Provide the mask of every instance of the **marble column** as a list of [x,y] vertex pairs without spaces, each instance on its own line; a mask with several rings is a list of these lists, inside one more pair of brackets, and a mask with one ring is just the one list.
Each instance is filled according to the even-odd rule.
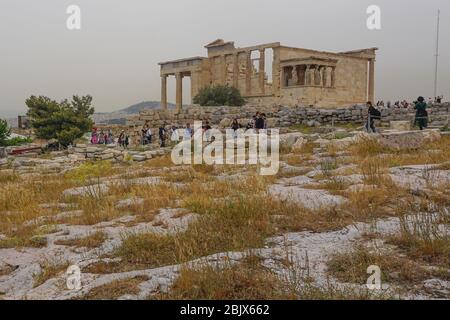
[[259,80],[260,92],[263,96],[265,93],[265,49],[260,49],[259,51],[260,55],[259,64]]
[[240,73],[239,66],[239,53],[235,53],[233,57],[233,86],[236,88],[238,88],[238,82]]
[[177,112],[180,112],[182,109],[182,81],[183,77],[181,73],[179,72],[178,72],[175,74],[176,78],[176,108]]
[[369,101],[374,102],[375,88],[375,59],[370,59],[369,62],[369,71],[368,98]]
[[252,72],[253,70],[251,58],[251,51],[247,51],[246,54],[246,81],[245,92],[247,96],[251,95],[252,90],[251,85]]
[[167,75],[161,75],[161,108],[165,110],[167,110]]

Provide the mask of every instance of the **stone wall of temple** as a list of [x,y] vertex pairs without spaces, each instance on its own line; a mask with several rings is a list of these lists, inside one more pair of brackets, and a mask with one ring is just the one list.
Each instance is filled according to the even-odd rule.
[[[242,107],[230,107],[226,106],[214,107],[204,107],[194,106],[181,110],[180,114],[172,110],[144,110],[137,116],[130,117],[127,122],[127,129],[133,141],[137,141],[142,127],[146,123],[152,128],[155,135],[157,135],[157,128],[164,124],[180,127],[185,126],[187,122],[192,125],[194,121],[209,121],[213,127],[228,128],[234,118],[237,118],[242,125],[246,125],[257,112],[265,113],[268,120],[268,127],[287,127],[300,124],[311,126],[329,125],[343,123],[362,123],[366,121],[367,109],[365,105],[358,105],[336,108],[313,108],[301,106],[293,107],[278,105],[261,106],[255,105],[249,105]],[[409,121],[413,122],[415,113],[414,108],[387,108],[381,109],[382,117],[381,122],[388,124],[391,121]],[[429,109],[430,124],[442,126],[447,125],[450,118],[450,103],[432,105]]]

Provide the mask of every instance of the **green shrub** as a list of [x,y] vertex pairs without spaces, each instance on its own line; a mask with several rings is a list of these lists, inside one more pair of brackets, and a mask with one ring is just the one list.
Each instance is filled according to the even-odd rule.
[[193,102],[202,106],[241,106],[245,104],[245,100],[242,97],[238,89],[231,87],[227,85],[217,85],[213,86],[206,86],[199,90],[198,94],[194,97]]
[[10,135],[10,129],[6,120],[0,119],[0,146],[6,146],[6,142],[8,138]]
[[88,95],[83,97],[73,96],[72,101],[65,100],[58,102],[47,97],[43,96],[32,96],[25,101],[29,109],[27,115],[30,117],[32,126],[37,137],[48,140],[53,139],[57,139],[59,143],[65,147],[73,143],[77,139],[81,138],[83,134],[90,131],[93,125],[91,117],[95,109],[91,106],[92,102],[92,97]]
[[3,144],[3,146],[16,146],[21,145],[26,143],[30,143],[34,140],[32,138],[26,137],[15,137],[5,141]]

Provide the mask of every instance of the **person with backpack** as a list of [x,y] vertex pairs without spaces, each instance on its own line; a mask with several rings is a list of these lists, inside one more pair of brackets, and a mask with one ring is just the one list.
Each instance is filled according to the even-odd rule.
[[414,107],[416,111],[415,118],[415,124],[418,125],[420,130],[422,130],[428,126],[428,118],[427,105],[425,101],[424,97],[420,96],[417,100]]
[[368,108],[368,118],[365,127],[368,133],[369,132],[376,133],[375,123],[375,119],[381,119],[381,112],[372,105],[372,102],[368,101],[366,105]]

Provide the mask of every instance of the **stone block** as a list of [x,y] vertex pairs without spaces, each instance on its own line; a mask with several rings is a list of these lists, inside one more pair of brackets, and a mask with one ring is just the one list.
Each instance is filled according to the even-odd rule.
[[402,131],[407,131],[411,130],[411,125],[410,121],[391,121],[390,124],[390,128],[391,130]]
[[132,156],[133,161],[137,161],[138,162],[147,160],[147,156],[144,154],[137,154]]

